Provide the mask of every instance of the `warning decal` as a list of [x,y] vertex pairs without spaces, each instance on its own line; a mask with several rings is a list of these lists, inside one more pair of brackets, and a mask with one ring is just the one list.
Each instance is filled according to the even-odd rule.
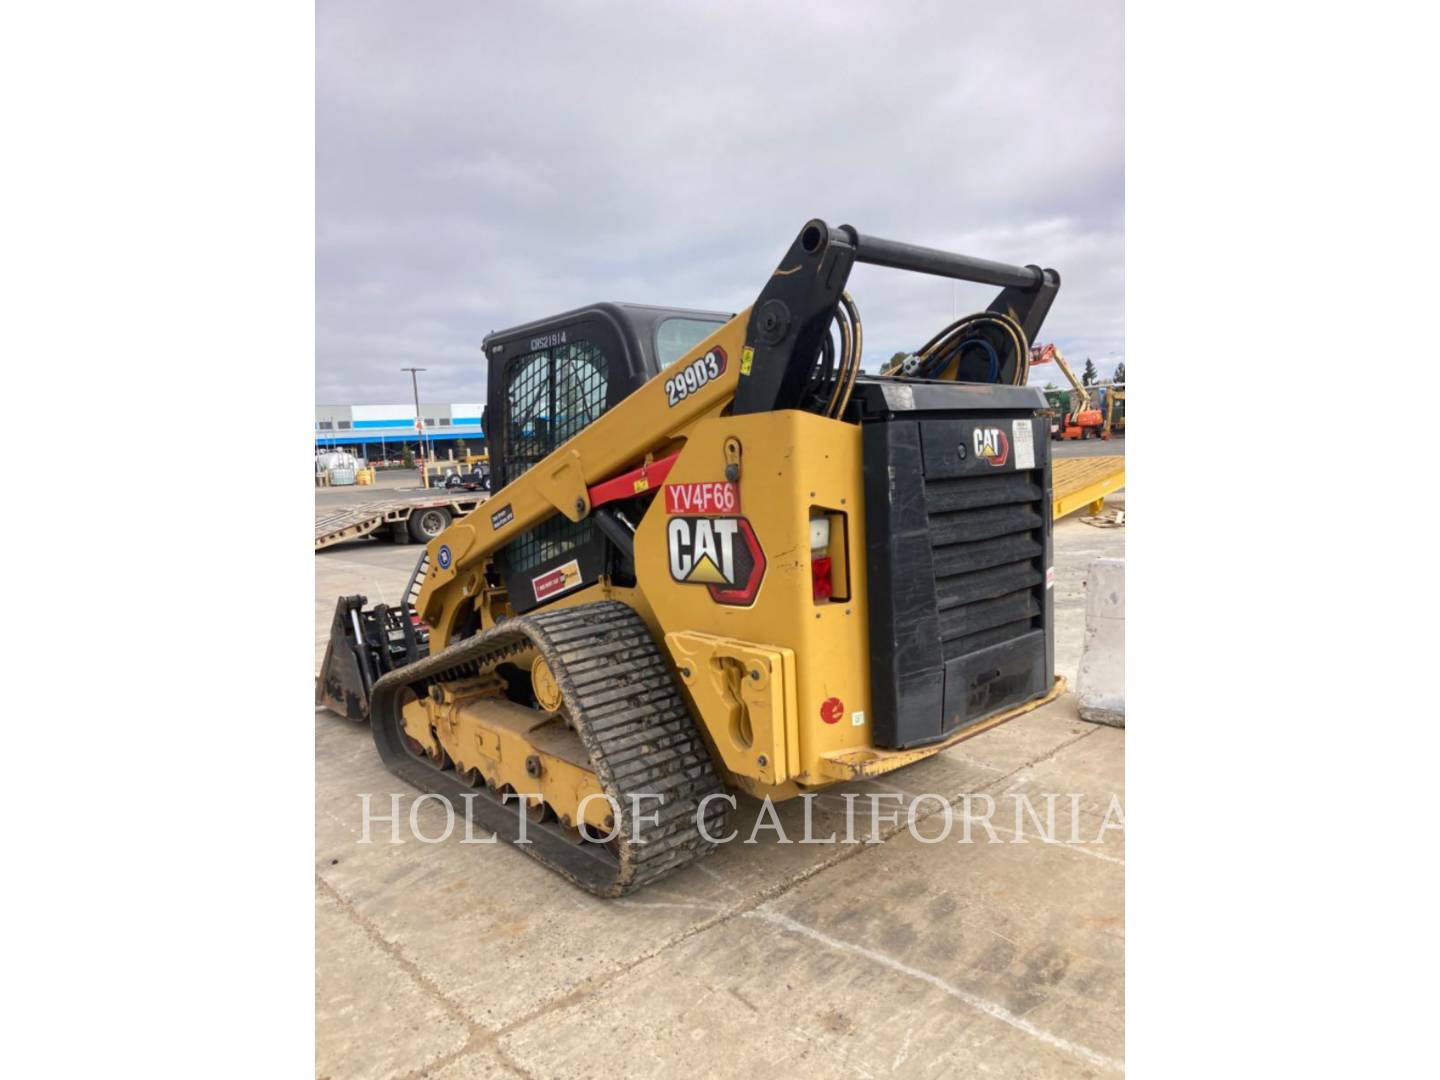
[[579,585],[582,579],[578,561],[573,559],[561,566],[532,578],[532,588],[537,601],[565,592]]
[[1033,435],[1033,423],[1031,419],[1017,420],[1013,421],[1012,427],[1015,468],[1020,469],[1030,469],[1035,467],[1035,455]]

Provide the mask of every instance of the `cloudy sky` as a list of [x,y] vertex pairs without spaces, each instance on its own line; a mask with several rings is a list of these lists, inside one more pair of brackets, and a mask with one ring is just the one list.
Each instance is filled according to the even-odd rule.
[[[655,3],[320,0],[317,10],[317,402],[382,403],[409,399],[405,365],[423,366],[422,397],[432,401],[483,401],[485,374],[479,343],[486,333],[604,298],[735,311],[750,303],[804,221],[816,216],[883,237],[1059,270],[1063,284],[1043,332],[1079,365],[1089,355],[1105,373],[1123,356],[1123,4],[1115,0],[1010,3],[811,0]],[[867,371],[899,349],[914,349],[959,313],[982,309],[994,291],[862,265],[849,280],[864,321]],[[1060,378],[1040,367],[1034,381]]]

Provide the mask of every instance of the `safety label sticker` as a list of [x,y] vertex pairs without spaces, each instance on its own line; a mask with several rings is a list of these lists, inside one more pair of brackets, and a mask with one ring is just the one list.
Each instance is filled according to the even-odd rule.
[[492,530],[498,530],[508,524],[513,520],[514,515],[510,503],[497,510],[490,515]]
[[1035,467],[1035,453],[1033,435],[1033,421],[1029,419],[1016,419],[1012,423],[1013,449],[1016,469],[1031,469]]
[[565,592],[579,585],[582,579],[578,561],[573,559],[559,567],[532,578],[532,588],[537,601]]
[[1045,587],[1048,589],[1053,588],[1055,584],[1055,570],[1053,566],[1047,567],[1045,578]]
[[736,513],[740,508],[738,484],[728,481],[714,481],[697,483],[670,484],[665,487],[666,514],[699,515]]

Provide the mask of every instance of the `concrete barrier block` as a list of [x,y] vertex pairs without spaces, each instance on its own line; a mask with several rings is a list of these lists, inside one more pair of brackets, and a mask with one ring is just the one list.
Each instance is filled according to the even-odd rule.
[[1086,577],[1086,615],[1085,636],[1077,683],[1080,716],[1085,720],[1125,727],[1124,688],[1124,624],[1125,590],[1124,559],[1100,558],[1091,562]]

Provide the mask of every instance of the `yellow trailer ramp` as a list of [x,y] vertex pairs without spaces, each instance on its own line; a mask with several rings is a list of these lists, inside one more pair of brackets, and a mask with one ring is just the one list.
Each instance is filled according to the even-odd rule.
[[1089,507],[1092,515],[1103,511],[1104,497],[1124,487],[1125,483],[1125,458],[1121,456],[1058,457],[1052,460],[1053,506],[1053,518],[1057,520],[1084,507]]

